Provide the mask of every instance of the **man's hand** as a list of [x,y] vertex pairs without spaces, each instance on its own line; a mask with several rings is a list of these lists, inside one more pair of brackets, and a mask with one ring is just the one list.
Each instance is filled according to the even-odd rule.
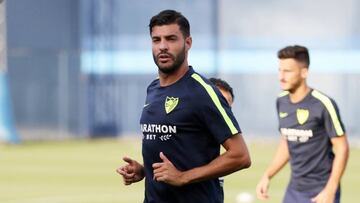
[[288,163],[289,157],[289,153],[287,141],[283,136],[282,139],[281,139],[275,155],[272,162],[269,166],[264,173],[264,174],[260,180],[256,188],[257,198],[261,200],[267,200],[269,197],[268,193],[268,189],[270,184],[270,179],[274,176]]
[[267,200],[269,198],[268,194],[268,190],[270,182],[270,179],[268,177],[264,175],[259,182],[256,188],[256,192],[258,199],[263,200]]
[[123,157],[123,160],[128,163],[127,164],[118,168],[116,171],[121,175],[122,175],[124,182],[125,185],[129,185],[136,182],[141,181],[144,177],[144,167],[136,161],[128,157]]
[[164,152],[160,152],[160,158],[161,158],[163,162],[157,163],[152,164],[154,171],[154,180],[167,183],[171,185],[177,186],[181,186],[185,184],[185,181],[181,179],[183,179],[183,172],[180,171],[176,169],[176,168],[172,163],[163,153]]
[[340,180],[345,169],[346,165],[349,155],[349,147],[346,135],[344,133],[344,135],[331,138],[331,142],[335,153],[335,157],[333,163],[331,172],[330,177],[326,185],[322,191],[313,198],[312,197],[312,202],[321,203],[333,203],[336,195],[336,192],[338,188],[340,181]]
[[325,189],[321,191],[318,195],[311,199],[312,202],[319,203],[333,203],[335,199],[335,193],[330,192]]

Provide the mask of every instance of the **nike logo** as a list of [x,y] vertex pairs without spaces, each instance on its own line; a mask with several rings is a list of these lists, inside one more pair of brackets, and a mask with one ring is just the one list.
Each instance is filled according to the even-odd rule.
[[288,113],[286,112],[280,112],[279,115],[280,118],[284,118],[288,116]]
[[143,108],[147,107],[147,106],[151,104],[144,104]]

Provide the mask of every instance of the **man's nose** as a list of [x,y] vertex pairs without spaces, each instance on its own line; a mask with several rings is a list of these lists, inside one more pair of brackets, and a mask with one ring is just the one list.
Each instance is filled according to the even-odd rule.
[[163,39],[160,43],[159,49],[160,48],[162,50],[168,50],[168,45],[166,41],[164,40]]

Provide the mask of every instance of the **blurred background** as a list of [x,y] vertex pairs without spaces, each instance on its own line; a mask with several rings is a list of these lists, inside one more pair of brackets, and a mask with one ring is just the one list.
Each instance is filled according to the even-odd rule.
[[157,76],[157,69],[152,59],[148,24],[150,18],[161,10],[169,8],[181,11],[190,20],[193,42],[189,62],[199,72],[207,76],[216,76],[225,79],[234,87],[236,99],[233,109],[246,136],[261,135],[277,136],[277,119],[275,111],[275,98],[280,91],[277,78],[277,61],[276,52],[284,46],[298,44],[307,46],[310,50],[311,60],[309,84],[334,98],[338,104],[349,135],[360,135],[359,117],[360,109],[356,106],[360,101],[360,96],[356,93],[360,83],[360,2],[353,0],[345,0],[340,2],[336,0],[302,1],[268,0],[228,0],[224,1],[212,0],[154,0],[150,1],[110,0],[34,0],[30,1],[12,0],[6,2],[7,46],[7,57],[9,100],[12,107],[14,124],[21,139],[61,139],[69,137],[85,137],[139,135],[139,117],[145,97],[147,85]]
[[[356,143],[360,135],[360,110],[357,106],[360,102],[360,1],[354,0],[305,0],[301,1],[277,0],[121,0],[0,0],[0,77],[0,142],[12,142],[60,140],[107,137],[140,139],[139,118],[145,99],[147,85],[157,77],[157,69],[152,58],[148,24],[151,17],[164,9],[174,9],[183,13],[190,21],[194,47],[190,50],[189,63],[200,73],[209,77],[215,76],[227,80],[234,89],[235,99],[233,110],[246,138],[277,140],[278,134],[275,101],[280,90],[277,78],[277,51],[288,45],[300,44],[309,47],[311,60],[309,84],[335,99],[340,109],[341,116],[352,144]],[[122,152],[117,152],[117,161],[121,160]]]

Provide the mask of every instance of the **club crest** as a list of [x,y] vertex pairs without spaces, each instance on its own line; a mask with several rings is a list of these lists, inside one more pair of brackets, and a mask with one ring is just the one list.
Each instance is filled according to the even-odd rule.
[[167,95],[165,103],[165,110],[168,115],[171,111],[173,111],[177,105],[179,101],[179,98],[172,97],[168,97]]
[[298,122],[301,126],[302,125],[308,120],[309,116],[309,110],[305,109],[297,109],[296,113]]

